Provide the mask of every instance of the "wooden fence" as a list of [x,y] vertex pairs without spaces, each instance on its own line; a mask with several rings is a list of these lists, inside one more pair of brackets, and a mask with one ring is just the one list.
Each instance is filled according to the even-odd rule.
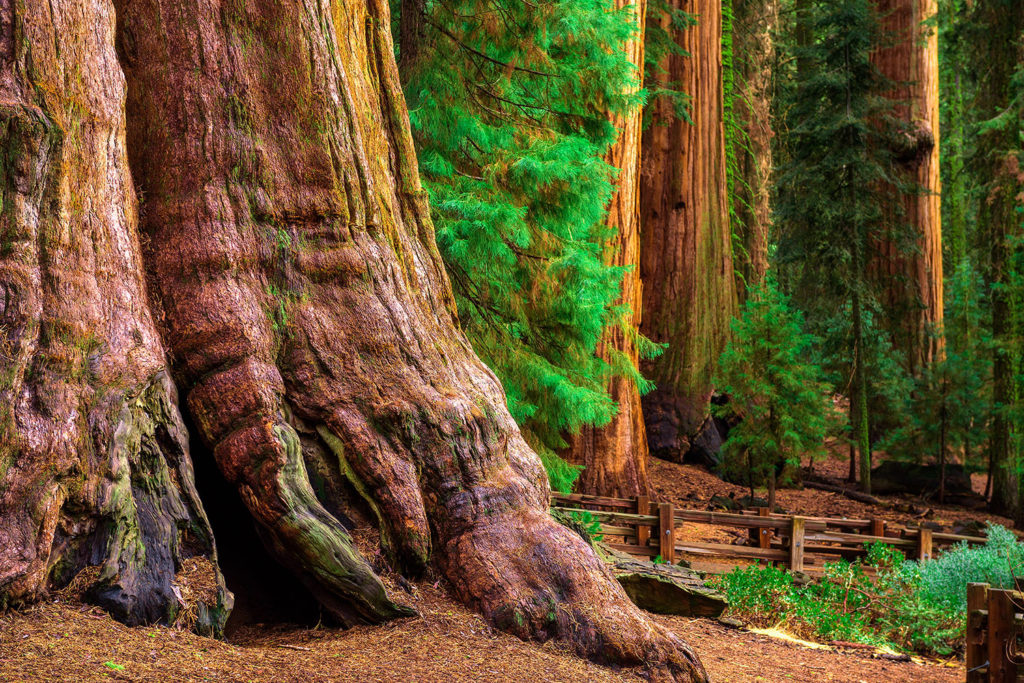
[[1021,638],[1024,631],[1024,594],[1019,591],[994,589],[983,583],[969,583],[967,589],[966,661],[968,683],[1009,683],[1024,679],[1024,654],[1021,650]]
[[[606,544],[612,548],[636,556],[650,558],[660,556],[663,561],[674,563],[679,554],[713,557],[757,559],[783,564],[796,571],[814,571],[820,569],[824,562],[842,557],[852,559],[866,555],[864,543],[879,542],[897,547],[910,557],[927,560],[931,558],[934,548],[951,545],[958,542],[985,543],[984,538],[936,532],[926,527],[908,528],[878,519],[840,519],[773,514],[767,508],[746,512],[723,512],[680,509],[669,503],[653,503],[646,497],[627,499],[553,493],[552,509],[571,514],[586,509],[598,523]],[[747,542],[742,545],[690,541],[679,538],[678,529],[690,523],[747,530]]]

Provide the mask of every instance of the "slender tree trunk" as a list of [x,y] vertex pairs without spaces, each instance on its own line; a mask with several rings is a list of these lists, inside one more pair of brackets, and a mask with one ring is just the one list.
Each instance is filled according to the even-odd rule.
[[227,480],[238,488],[270,551],[293,570],[334,614],[346,622],[377,621],[408,613],[392,602],[342,526],[314,496],[305,472],[299,435],[319,440],[378,517],[386,550],[396,565],[411,574],[435,564],[458,596],[498,626],[522,637],[560,638],[584,656],[608,663],[647,666],[655,677],[703,682],[707,677],[691,649],[635,608],[586,543],[548,515],[549,493],[543,468],[509,416],[501,386],[459,333],[451,290],[436,248],[426,197],[422,190],[391,41],[389,9],[385,0],[308,3],[251,0],[243,5],[194,0],[118,0],[121,53],[128,84],[128,142],[133,170],[147,197],[143,223],[150,288],[189,410]]
[[938,459],[940,468],[940,476],[938,498],[940,504],[944,503],[945,494],[946,472],[948,421],[947,403],[948,387],[947,379],[943,379],[942,396],[942,404],[940,412],[940,438]]
[[[1016,125],[983,132],[979,137],[974,169],[985,190],[979,207],[978,220],[989,246],[989,258],[986,279],[991,289],[991,329],[993,341],[993,364],[992,389],[993,415],[989,434],[991,499],[990,508],[994,513],[1016,517],[1024,512],[1018,487],[1024,479],[1018,477],[1019,455],[1015,450],[1012,437],[1013,426],[1002,408],[1012,401],[1013,363],[1008,346],[1011,335],[1020,332],[1010,329],[1010,309],[1006,287],[1008,280],[1009,239],[1020,223],[1015,211],[1020,182],[1021,147]],[[1024,32],[1024,4],[991,2],[975,5],[971,19],[983,36],[973,48],[975,67],[982,76],[979,81],[977,100],[978,116],[982,121],[1004,113],[1009,104],[1010,80],[1024,57],[1021,39]]]
[[[618,413],[608,425],[602,428],[587,427],[571,438],[569,448],[563,455],[568,461],[585,466],[576,485],[579,491],[597,495],[628,497],[648,494],[651,488],[647,470],[648,448],[639,392],[634,380],[617,376],[610,379],[608,385],[609,394],[618,406]],[[616,116],[613,121],[620,132],[618,140],[608,155],[607,162],[619,169],[617,190],[609,206],[608,225],[616,231],[614,238],[604,246],[605,263],[628,268],[623,277],[621,303],[630,306],[631,318],[628,323],[632,329],[639,329],[641,306],[639,203],[639,182],[642,112],[638,109],[627,116]],[[624,355],[635,367],[640,363],[634,338],[619,326],[608,331],[597,352],[604,360],[611,362],[613,353]],[[637,67],[639,76],[643,73],[645,2],[634,3],[630,0],[616,0],[616,8],[629,7],[638,29],[636,36],[627,46],[630,59]]]
[[115,15],[106,0],[68,0],[56,3],[0,1],[0,135],[3,153],[0,169],[0,555],[0,606],[38,599],[91,566],[86,585],[88,597],[128,623],[175,620],[179,607],[175,590],[190,595],[185,562],[217,589],[199,598],[200,631],[219,631],[231,603],[216,565],[212,534],[194,485],[187,437],[145,292],[137,227],[137,207],[125,151],[124,82],[114,50]]
[[906,126],[905,146],[898,151],[898,160],[917,190],[902,197],[903,214],[892,219],[910,224],[916,240],[915,253],[908,253],[895,242],[881,243],[873,270],[884,282],[884,308],[888,314],[896,348],[904,352],[911,372],[917,375],[940,351],[941,337],[930,333],[940,330],[943,316],[943,282],[939,124],[939,80],[938,35],[936,26],[924,26],[937,15],[937,0],[875,0],[885,45],[875,52],[872,59],[882,74],[895,84],[888,96],[897,102],[896,114]]
[[401,0],[400,5],[399,40],[399,71],[403,79],[403,83],[410,77],[428,40],[427,33],[427,21],[425,0]]
[[734,69],[733,113],[738,135],[733,141],[737,170],[731,201],[737,224],[734,228],[741,238],[743,254],[736,258],[736,267],[741,279],[737,290],[741,298],[745,297],[745,287],[757,288],[763,281],[768,267],[768,244],[771,219],[773,127],[771,113],[775,52],[772,34],[778,23],[778,0],[733,0],[733,27],[732,54]]
[[860,292],[855,291],[853,295],[852,310],[854,368],[854,389],[851,404],[851,415],[854,441],[856,444],[859,457],[859,468],[861,488],[865,493],[871,494],[871,461],[870,428],[868,416],[868,390],[866,370],[863,359],[864,352],[863,312]]
[[[690,57],[671,56],[651,89],[676,83],[692,97],[691,124],[674,115],[671,104],[663,100],[653,104],[651,125],[644,131],[641,176],[641,276],[644,282],[642,331],[654,341],[669,343],[665,354],[641,366],[658,387],[642,399],[650,451],[659,457],[676,460],[683,458],[702,431],[715,429],[709,414],[709,400],[713,390],[712,378],[718,358],[728,338],[729,324],[737,308],[726,183],[721,60],[721,4],[716,0],[671,0],[669,4],[697,16],[698,24],[675,37]],[[661,18],[666,29],[671,30],[667,17]]]

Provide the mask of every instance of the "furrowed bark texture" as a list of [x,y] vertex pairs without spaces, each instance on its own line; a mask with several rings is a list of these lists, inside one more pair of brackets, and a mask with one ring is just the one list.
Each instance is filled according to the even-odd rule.
[[717,0],[671,0],[671,4],[696,16],[698,23],[677,38],[690,57],[671,56],[652,88],[676,82],[692,97],[692,125],[674,116],[671,104],[661,99],[653,105],[652,122],[643,135],[641,182],[641,277],[644,283],[642,332],[652,340],[670,345],[662,356],[641,366],[658,387],[642,399],[651,454],[668,459],[682,459],[702,430],[714,428],[708,413],[714,367],[728,337],[730,321],[737,307],[726,186],[725,151],[722,102],[721,7]]
[[943,283],[939,125],[939,80],[938,37],[936,27],[922,25],[937,14],[937,0],[875,0],[883,36],[893,43],[876,51],[872,59],[883,75],[895,84],[889,96],[897,101],[896,113],[908,126],[906,147],[898,151],[898,160],[918,190],[902,198],[903,215],[893,218],[911,225],[915,241],[913,254],[900,245],[889,242],[881,244],[873,268],[886,284],[883,306],[888,313],[896,347],[905,353],[910,371],[916,374],[940,351],[940,337],[929,334],[941,327],[943,316]]
[[[648,448],[639,392],[635,382],[627,378],[616,376],[609,381],[608,392],[618,406],[618,413],[608,425],[602,428],[587,427],[571,439],[570,447],[564,455],[567,460],[585,467],[577,483],[577,490],[589,494],[619,497],[628,497],[649,494],[651,487],[647,470]],[[639,213],[639,176],[641,152],[642,112],[638,110],[627,116],[615,116],[614,121],[619,132],[619,138],[607,157],[607,162],[619,169],[617,190],[609,206],[608,224],[616,230],[615,238],[604,246],[605,261],[611,265],[631,267],[623,277],[621,303],[628,305],[632,312],[631,324],[636,330],[640,327],[642,286],[639,271],[640,246]],[[606,334],[596,353],[606,361],[613,362],[612,353],[637,367],[639,359],[634,339],[619,327]],[[627,46],[629,56],[641,75],[643,70],[646,3],[616,0],[616,8],[630,7],[638,29],[636,37]]]
[[737,295],[745,298],[744,286],[756,288],[763,282],[768,268],[768,243],[771,220],[772,168],[771,142],[774,134],[771,113],[772,77],[775,55],[772,33],[776,28],[778,17],[778,0],[734,0],[733,41],[735,80],[734,116],[742,137],[735,142],[738,182],[734,189],[733,212],[739,222],[734,228],[740,235],[745,252],[735,265],[741,276]]
[[124,80],[114,52],[114,10],[106,0],[26,1],[1,0],[0,5],[0,201],[0,602],[0,606],[43,598],[50,587],[65,584],[86,567],[98,567],[89,577],[88,596],[127,623],[174,620],[184,582],[179,576],[184,559],[200,556],[215,594],[199,607],[202,631],[219,631],[231,600],[216,569],[212,533],[194,487],[187,435],[177,408],[176,394],[145,295],[137,230],[137,209],[125,151]]
[[449,282],[443,270],[418,173],[383,0],[217,2],[213,0],[119,0],[121,49],[129,87],[129,135],[134,169],[145,193],[150,284],[191,413],[227,479],[238,487],[272,551],[295,571],[331,610],[345,621],[378,621],[399,614],[337,520],[315,499],[306,476],[296,425],[306,425],[337,456],[340,467],[378,515],[386,548],[397,564],[413,574],[435,561],[459,597],[482,612],[491,622],[520,636],[564,639],[582,655],[610,663],[644,664],[667,679],[706,680],[700,664],[686,645],[648,620],[629,600],[582,538],[550,519],[545,473],[508,414],[501,386],[458,330]]

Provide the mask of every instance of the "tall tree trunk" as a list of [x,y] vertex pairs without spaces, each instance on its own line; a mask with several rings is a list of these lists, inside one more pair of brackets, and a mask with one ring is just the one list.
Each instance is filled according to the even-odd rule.
[[[669,5],[696,15],[698,24],[676,36],[677,41],[691,56],[671,55],[650,87],[654,89],[676,83],[692,97],[691,124],[676,116],[671,103],[662,99],[652,105],[651,124],[643,133],[641,183],[641,277],[644,282],[642,332],[654,341],[669,343],[664,355],[641,366],[656,385],[656,389],[642,399],[650,451],[659,457],[677,460],[683,458],[702,431],[716,429],[709,415],[709,400],[713,390],[712,378],[717,360],[726,343],[737,300],[735,287],[726,179],[721,66],[721,4],[716,0],[670,0]],[[661,18],[666,30],[673,31],[667,17]]]
[[895,85],[889,95],[896,103],[896,114],[907,127],[905,146],[898,151],[898,160],[917,190],[902,197],[903,214],[895,219],[911,225],[916,244],[915,253],[908,253],[895,242],[880,244],[880,255],[873,266],[885,283],[883,305],[889,316],[896,348],[904,352],[911,372],[916,376],[941,348],[941,338],[929,333],[940,329],[943,316],[943,282],[939,124],[939,80],[938,35],[936,27],[923,24],[933,20],[937,13],[937,0],[875,0],[884,44],[871,58],[882,74]]
[[272,553],[289,566],[338,617],[348,622],[377,621],[404,613],[389,598],[341,525],[314,496],[305,473],[298,430],[335,454],[340,468],[378,516],[387,553],[409,574],[435,563],[458,596],[500,627],[523,637],[560,638],[584,656],[610,663],[647,666],[657,676],[682,680],[707,680],[690,648],[635,609],[585,541],[549,517],[546,475],[507,411],[501,386],[459,333],[451,290],[436,247],[425,194],[422,190],[391,40],[386,0],[309,3],[118,0],[121,51],[128,84],[128,139],[133,171],[145,191],[148,282],[190,411],[227,480],[237,486]]
[[[618,404],[618,413],[608,425],[601,428],[587,427],[571,438],[569,447],[563,455],[569,462],[585,466],[576,484],[579,491],[597,495],[628,497],[649,494],[651,487],[647,470],[648,448],[639,392],[634,380],[615,375],[608,382],[610,398]],[[632,319],[627,322],[634,330],[640,327],[641,307],[639,204],[639,180],[642,113],[639,109],[626,116],[616,115],[613,120],[619,132],[619,138],[607,157],[608,163],[619,169],[616,192],[609,206],[608,225],[616,230],[614,238],[604,246],[605,263],[629,268],[623,276],[621,303],[630,307]],[[612,353],[625,358],[637,368],[639,361],[635,340],[626,330],[616,327],[607,332],[597,351],[604,361],[613,362]],[[627,44],[628,53],[639,74],[643,74],[646,2],[635,3],[630,0],[616,0],[616,8],[629,7],[638,28],[635,39]]]
[[733,140],[737,166],[732,198],[733,214],[737,220],[734,230],[739,233],[744,252],[736,265],[740,278],[739,297],[745,296],[743,285],[756,289],[763,281],[768,267],[768,244],[771,219],[772,173],[772,153],[771,144],[773,136],[771,109],[773,71],[775,52],[772,34],[778,23],[778,0],[733,0],[733,38],[732,43],[734,74],[733,116],[737,127],[738,139]]
[[[991,460],[991,510],[998,514],[1017,517],[1024,512],[1018,487],[1024,479],[1018,477],[1019,455],[1015,449],[1012,436],[1013,425],[1002,409],[1013,401],[1013,362],[1008,345],[1011,336],[1020,331],[1011,329],[1008,292],[1010,237],[1017,231],[1016,198],[1022,184],[1020,166],[1022,154],[1017,125],[984,131],[979,137],[974,167],[984,189],[978,212],[978,221],[989,247],[989,259],[986,278],[991,288],[991,329],[993,340],[993,366],[992,389],[993,415],[989,432]],[[981,35],[974,47],[974,66],[979,74],[977,107],[980,120],[989,120],[1004,113],[1009,104],[1011,78],[1024,57],[1024,4],[994,1],[978,4],[973,10],[971,20]]]
[[0,606],[38,599],[91,566],[86,587],[91,598],[125,622],[173,621],[179,608],[175,590],[188,594],[185,561],[218,589],[202,597],[200,631],[219,631],[231,602],[216,566],[212,534],[194,485],[187,437],[145,292],[137,227],[137,207],[125,151],[124,81],[114,50],[115,15],[106,0],[67,0],[57,3],[0,1],[0,135],[3,153],[0,169],[0,557]]

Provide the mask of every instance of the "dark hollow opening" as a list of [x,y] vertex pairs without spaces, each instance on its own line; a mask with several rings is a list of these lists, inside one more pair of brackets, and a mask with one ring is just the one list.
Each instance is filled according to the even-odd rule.
[[[257,623],[289,623],[312,626],[323,620],[326,624],[332,622],[312,594],[292,573],[269,554],[259,537],[255,525],[235,487],[227,483],[216,464],[212,453],[194,436],[190,444],[196,479],[196,485],[213,530],[217,545],[219,563],[229,590],[233,592],[235,600],[234,607],[225,627],[225,635],[230,638],[242,626]],[[189,434],[195,434],[194,425],[189,424]]]

